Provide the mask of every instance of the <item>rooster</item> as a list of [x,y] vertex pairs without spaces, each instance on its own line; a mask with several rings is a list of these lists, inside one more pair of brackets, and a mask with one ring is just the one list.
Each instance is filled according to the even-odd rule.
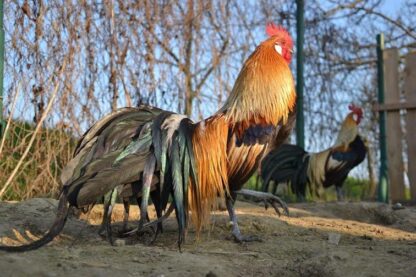
[[[152,188],[154,175],[158,177],[157,189],[160,193],[158,203],[163,212],[167,207],[169,196],[172,196],[179,232],[178,242],[179,248],[184,239],[190,216],[198,233],[207,222],[208,216],[218,197],[226,198],[228,212],[233,224],[232,233],[236,241],[251,241],[253,237],[242,235],[238,226],[234,208],[237,193],[253,195],[274,205],[278,203],[287,211],[284,202],[272,194],[242,190],[243,185],[255,171],[270,145],[275,145],[287,132],[279,133],[281,129],[286,130],[286,124],[292,121],[296,97],[293,79],[289,66],[291,59],[293,44],[291,37],[283,27],[278,27],[271,23],[265,28],[269,37],[258,46],[245,62],[238,76],[230,95],[223,106],[212,116],[196,124],[186,116],[147,106],[138,108],[124,109],[109,116],[92,127],[79,143],[79,151],[67,167],[62,190],[59,200],[57,218],[46,235],[39,240],[27,245],[13,247],[1,245],[0,250],[15,251],[23,251],[35,249],[49,242],[62,230],[68,214],[69,207],[82,208],[94,204],[96,200],[120,185],[141,181],[142,196],[141,221],[147,214],[147,198]],[[130,123],[124,125],[124,119]],[[115,128],[108,128],[111,124]]]
[[305,151],[300,147],[288,144],[284,144],[277,149],[270,152],[263,160],[261,166],[261,172],[264,182],[263,191],[268,191],[270,182],[274,180],[275,186],[272,193],[275,193],[277,185],[282,182],[290,182],[292,190],[299,199],[303,200],[306,193],[306,184],[312,194],[313,190],[319,198],[321,187],[325,188],[335,185],[338,201],[343,198],[342,186],[350,171],[364,160],[367,152],[366,147],[362,139],[358,133],[358,126],[362,118],[362,109],[351,104],[349,108],[351,111],[344,120],[334,146],[319,153],[309,153]]

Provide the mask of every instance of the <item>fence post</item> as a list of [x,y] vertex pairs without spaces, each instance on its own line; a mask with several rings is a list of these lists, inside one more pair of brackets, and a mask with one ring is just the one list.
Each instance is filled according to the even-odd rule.
[[296,0],[297,7],[296,14],[296,28],[297,32],[296,43],[296,90],[297,95],[296,112],[296,141],[298,146],[304,148],[304,120],[303,97],[303,90],[304,82],[303,69],[304,57],[303,53],[304,33],[304,0]]
[[[381,202],[388,202],[388,193],[387,164],[386,146],[385,127],[385,111],[379,110],[379,130],[380,152],[380,169],[379,174],[378,195],[377,199]],[[378,96],[378,103],[383,105],[384,101],[384,65],[383,61],[384,39],[384,34],[377,34],[377,62]]]
[[[386,141],[388,161],[387,166],[389,185],[389,199],[393,202],[404,201],[404,171],[402,139],[403,137],[401,123],[400,109],[395,110],[386,110]],[[384,73],[384,84],[385,90],[384,101],[386,105],[400,102],[399,75],[399,53],[397,48],[391,48],[383,51]]]

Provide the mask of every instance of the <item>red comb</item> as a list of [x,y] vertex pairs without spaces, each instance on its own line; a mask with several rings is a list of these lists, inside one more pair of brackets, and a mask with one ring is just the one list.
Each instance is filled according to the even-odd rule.
[[291,37],[290,36],[288,32],[284,27],[280,26],[277,26],[273,23],[271,22],[266,25],[266,33],[270,36],[280,35],[285,34],[283,35]]
[[361,108],[357,106],[353,105],[355,104],[351,104],[348,106],[349,110],[350,110],[355,113],[359,116],[362,116],[363,112]]
[[282,26],[277,26],[273,23],[271,22],[266,25],[266,32],[268,36],[279,36],[285,40],[291,48],[293,45],[293,41],[290,35],[286,29]]

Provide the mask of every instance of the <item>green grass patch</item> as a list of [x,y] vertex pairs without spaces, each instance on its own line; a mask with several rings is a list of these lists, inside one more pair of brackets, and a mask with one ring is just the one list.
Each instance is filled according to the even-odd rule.
[[[358,201],[366,199],[370,184],[368,179],[360,179],[353,177],[348,177],[343,185],[345,200],[350,201]],[[311,195],[307,190],[306,199],[307,202],[312,201],[322,200],[329,201],[336,201],[337,197],[336,193],[335,186],[331,186],[323,191],[323,195],[322,199],[318,199],[316,195]],[[278,195],[288,202],[297,202],[296,196],[291,190],[290,185],[288,186],[285,184],[279,184],[279,185],[276,191]],[[261,191],[263,184],[261,177],[259,179],[257,174],[255,174],[245,183],[244,188],[249,189]],[[274,186],[273,183],[271,183],[268,191],[272,191]],[[408,193],[410,197],[410,192],[408,192]]]

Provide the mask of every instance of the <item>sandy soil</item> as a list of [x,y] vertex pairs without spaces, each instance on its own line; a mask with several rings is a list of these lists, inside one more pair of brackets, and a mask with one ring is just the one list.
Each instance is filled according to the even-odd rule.
[[[263,242],[237,244],[229,239],[229,232],[228,218],[225,212],[214,212],[209,230],[205,230],[199,239],[195,241],[195,234],[191,229],[181,254],[176,245],[176,224],[174,218],[170,218],[165,225],[165,231],[152,246],[147,246],[136,240],[118,240],[119,246],[111,246],[97,234],[103,208],[97,205],[89,216],[78,219],[74,216],[69,219],[62,234],[47,246],[35,251],[13,254],[0,252],[0,276],[208,276],[416,276],[416,207],[407,207],[401,210],[392,210],[390,206],[374,203],[311,203],[290,205],[291,217],[277,217],[271,209],[265,211],[262,207],[240,202],[237,207],[241,229],[245,234],[255,234],[263,237]],[[55,215],[56,200],[47,199],[33,199],[28,201],[17,203],[0,202],[0,236],[2,244],[18,244],[35,239],[48,229]],[[122,221],[122,206],[116,206],[113,220]],[[137,209],[133,209],[132,218],[137,218]]]

